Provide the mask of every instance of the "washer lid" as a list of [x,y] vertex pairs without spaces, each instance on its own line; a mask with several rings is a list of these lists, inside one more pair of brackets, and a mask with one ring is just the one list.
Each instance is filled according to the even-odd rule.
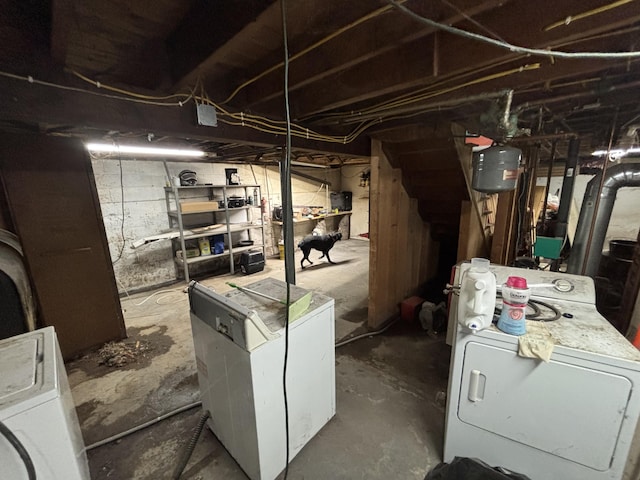
[[38,350],[38,336],[29,336],[20,338],[6,343],[0,344],[0,358],[2,358],[2,363],[0,379],[0,405],[11,401],[12,397],[28,390],[36,385],[37,379],[36,371],[39,359]]

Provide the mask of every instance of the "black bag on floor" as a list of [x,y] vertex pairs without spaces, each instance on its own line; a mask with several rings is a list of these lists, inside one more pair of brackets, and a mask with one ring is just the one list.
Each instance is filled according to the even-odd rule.
[[451,464],[442,463],[433,468],[426,476],[424,480],[531,480],[527,476],[513,472],[500,467],[493,468],[481,461],[476,459],[461,457],[455,457]]

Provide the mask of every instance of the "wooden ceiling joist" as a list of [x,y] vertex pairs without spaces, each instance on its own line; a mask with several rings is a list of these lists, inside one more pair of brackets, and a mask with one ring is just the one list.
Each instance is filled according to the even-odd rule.
[[[135,132],[141,134],[153,133],[157,136],[206,140],[221,143],[234,143],[258,146],[285,145],[284,136],[265,133],[247,127],[227,125],[219,123],[217,127],[197,126],[195,108],[191,103],[181,107],[169,107],[129,102],[83,92],[57,89],[0,76],[0,122],[17,122],[23,125],[43,126],[52,125],[67,125],[78,130],[89,129],[98,131]],[[330,143],[294,137],[292,143],[293,148],[304,151],[328,153],[349,156],[369,156],[370,141],[363,135],[350,144]]]

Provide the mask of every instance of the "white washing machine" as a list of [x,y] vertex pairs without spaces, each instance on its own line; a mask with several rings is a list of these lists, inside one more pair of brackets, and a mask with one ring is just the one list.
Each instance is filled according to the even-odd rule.
[[[0,341],[0,420],[13,434],[23,446],[34,465],[37,479],[50,480],[86,480],[90,478],[84,444],[54,328],[48,327]],[[4,480],[21,480],[29,478],[23,461],[15,449],[4,436],[0,435],[0,477]]]
[[[284,468],[286,461],[285,421],[283,388],[284,342],[284,307],[281,303],[237,290],[221,295],[193,281],[189,291],[193,337],[203,409],[210,412],[209,427],[251,480],[274,480]],[[335,337],[334,300],[314,292],[308,310],[290,324],[287,378],[290,460],[335,414]],[[286,298],[286,283],[268,278],[251,284],[248,288],[279,299]],[[292,285],[291,300],[296,301],[309,292]]]
[[[494,466],[502,466],[527,475],[533,480],[598,480],[622,478],[640,411],[640,353],[596,310],[594,285],[592,278],[551,272],[519,269],[492,265],[489,269],[496,275],[499,286],[511,275],[524,277],[533,285],[531,298],[548,303],[564,315],[559,320],[544,323],[556,344],[550,362],[518,356],[518,337],[503,333],[493,326],[473,334],[456,322],[457,298],[454,294],[451,304],[449,324],[455,333],[449,383],[443,461],[450,462],[455,456],[476,457]],[[462,272],[471,265],[463,264],[456,268],[454,284],[458,286]]]

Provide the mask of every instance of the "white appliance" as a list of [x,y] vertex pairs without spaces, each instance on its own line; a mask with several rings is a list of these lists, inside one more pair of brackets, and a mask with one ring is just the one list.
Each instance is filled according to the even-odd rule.
[[[84,444],[54,328],[48,327],[0,341],[0,420],[22,444],[32,461],[38,479],[57,480],[86,480],[90,478]],[[15,449],[4,436],[0,435],[0,476],[7,480],[20,480],[28,478],[26,467]]]
[[[273,480],[284,469],[286,461],[285,419],[283,389],[284,341],[284,304],[235,289],[223,296],[193,281],[189,288],[192,327],[199,382],[204,409],[210,412],[209,427],[249,477],[253,480]],[[335,414],[335,368],[334,299],[314,293],[308,310],[299,318],[290,323],[287,380],[291,460],[302,448]],[[269,278],[245,287],[276,298],[286,299],[286,283]],[[291,286],[291,302],[296,301],[308,293],[303,288]]]
[[[473,334],[456,322],[457,296],[452,297],[449,325],[455,332],[448,393],[444,450],[444,462],[450,462],[455,456],[476,457],[494,466],[502,466],[527,475],[533,480],[596,480],[621,479],[640,412],[640,353],[596,311],[593,280],[588,277],[491,265],[500,286],[512,275],[525,277],[531,288],[531,298],[546,302],[565,314],[558,320],[544,323],[556,343],[550,362],[518,356],[518,338],[504,333],[493,326]],[[469,263],[456,267],[454,281],[455,286]]]

